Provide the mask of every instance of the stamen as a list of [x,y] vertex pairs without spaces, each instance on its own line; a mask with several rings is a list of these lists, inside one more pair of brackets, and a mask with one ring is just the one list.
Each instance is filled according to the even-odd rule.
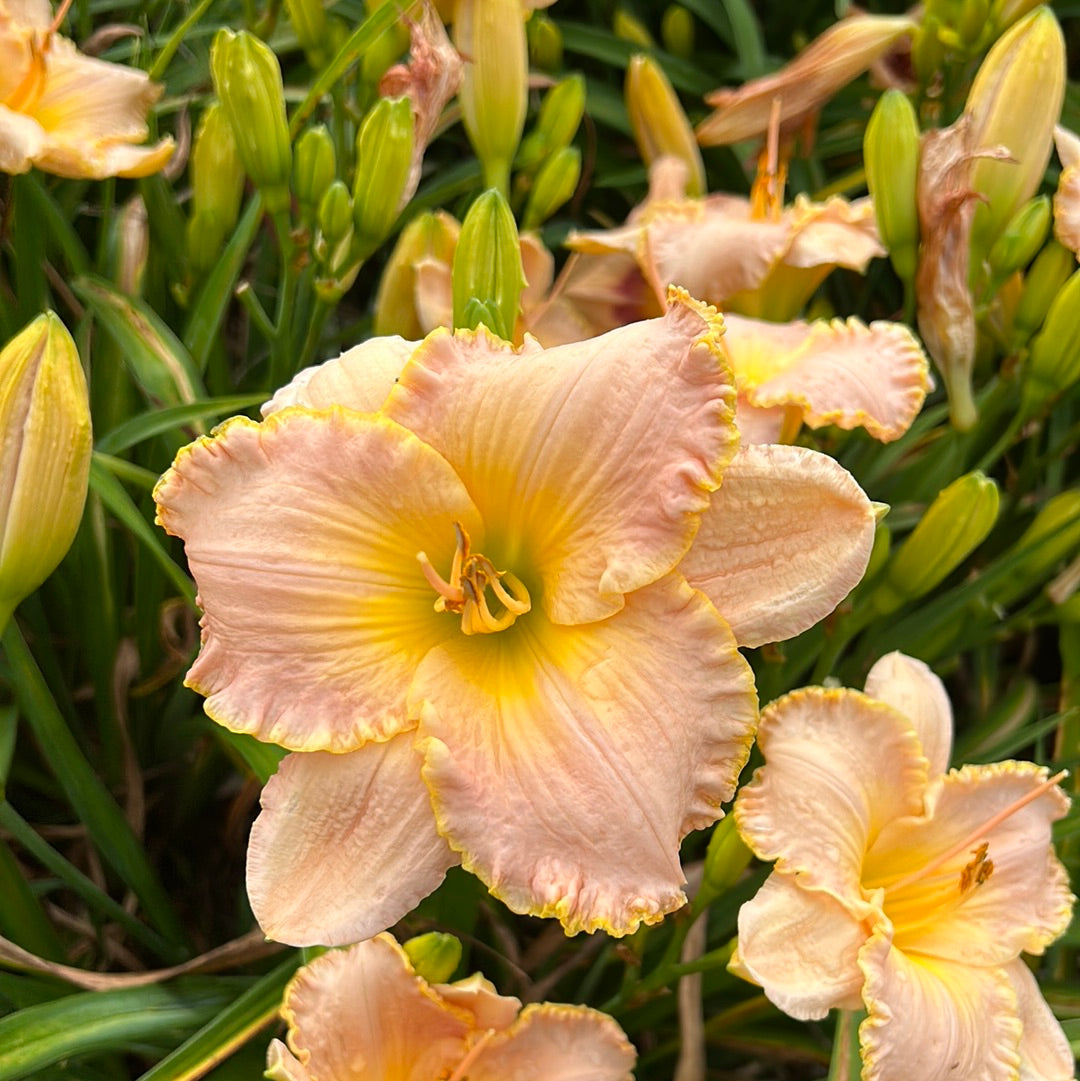
[[772,99],[766,145],[759,158],[758,171],[751,190],[751,217],[756,220],[779,220],[782,214],[783,196],[787,170],[786,163],[781,160],[779,139],[781,108],[781,97]]
[[[445,610],[447,602],[454,605],[461,605],[465,599],[465,595],[460,585],[454,585],[454,579],[460,580],[460,572],[457,566],[457,556],[455,556],[455,565],[451,575],[451,582],[447,582],[440,576],[431,563],[425,552],[421,551],[416,556],[426,580],[439,595],[439,599],[436,603],[437,610]],[[439,608],[439,601],[443,601],[443,606]]]
[[71,6],[73,0],[63,0],[63,1],[46,33],[50,35],[58,31],[64,20]]
[[464,1081],[467,1075],[467,1071],[472,1065],[483,1049],[496,1033],[496,1029],[487,1029],[480,1038],[469,1050],[465,1056],[455,1069],[447,1081]]

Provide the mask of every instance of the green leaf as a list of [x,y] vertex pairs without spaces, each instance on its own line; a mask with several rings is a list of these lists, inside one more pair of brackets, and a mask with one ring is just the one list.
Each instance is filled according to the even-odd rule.
[[229,755],[240,760],[263,785],[276,771],[281,761],[288,752],[283,748],[276,744],[262,742],[250,734],[233,732],[216,724],[212,724],[214,733]]
[[225,414],[234,414],[264,401],[267,395],[261,393],[207,399],[147,412],[136,416],[118,425],[99,439],[96,444],[96,451],[113,456],[156,436],[198,422]]
[[735,49],[741,64],[740,74],[745,81],[764,75],[767,69],[764,44],[761,30],[752,5],[745,0],[720,0],[731,22]]

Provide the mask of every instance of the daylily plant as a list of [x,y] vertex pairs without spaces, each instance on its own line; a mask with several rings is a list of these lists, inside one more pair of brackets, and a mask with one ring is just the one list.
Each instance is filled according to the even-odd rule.
[[286,988],[281,1012],[288,1024],[288,1046],[276,1039],[269,1045],[267,1077],[275,1081],[373,1081],[379,1079],[445,1078],[452,1081],[631,1081],[636,1053],[615,1020],[588,1007],[542,1003],[523,1007],[517,998],[499,995],[491,983],[478,974],[447,984],[430,984],[414,972],[406,952],[388,935],[383,934],[345,950],[328,952],[300,970]]
[[72,42],[56,33],[71,0],[53,17],[48,0],[0,0],[0,171],[16,174],[28,171],[33,166],[66,177],[99,179],[111,176],[142,177],[159,171],[173,154],[173,140],[169,137],[150,147],[135,146],[147,138],[146,112],[160,95],[162,89],[143,72],[82,55]]
[[1054,214],[1054,233],[1059,242],[1080,257],[1080,136],[1059,125],[1055,130],[1055,142],[1062,169],[1053,202]]
[[626,933],[684,904],[679,839],[717,820],[747,757],[757,717],[753,678],[737,649],[797,635],[833,609],[864,572],[872,541],[875,510],[850,476],[829,457],[798,447],[738,447],[734,389],[716,311],[673,289],[666,314],[584,343],[544,350],[531,338],[518,350],[486,332],[436,330],[420,344],[379,338],[301,377],[273,399],[262,424],[238,417],[181,451],[156,490],[161,525],[184,540],[203,610],[202,650],[188,677],[216,721],[293,750],[266,787],[249,848],[248,889],[255,914],[269,937],[295,944],[346,943],[370,936],[400,920],[459,861],[514,911],[559,918],[566,929]]
[[1069,924],[1073,900],[1064,868],[1051,847],[1051,824],[1064,815],[1070,802],[1044,767],[1014,761],[949,770],[953,717],[942,683],[922,662],[894,653],[880,660],[869,673],[865,692],[811,687],[788,694],[763,711],[758,742],[766,763],[740,793],[735,810],[737,828],[758,857],[777,862],[763,888],[741,911],[733,971],[761,985],[771,1001],[796,1019],[823,1018],[831,1008],[868,1011],[859,1029],[864,1081],[944,1081],[956,1078],[1068,1081],[1075,1070],[1068,1041],[1043,999],[1022,953],[1040,954]]

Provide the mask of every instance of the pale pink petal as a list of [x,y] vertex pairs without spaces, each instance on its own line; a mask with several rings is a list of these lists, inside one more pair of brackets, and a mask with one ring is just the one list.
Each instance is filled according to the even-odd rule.
[[863,199],[850,202],[836,195],[823,203],[814,203],[801,194],[784,213],[793,237],[790,247],[784,257],[784,262],[791,267],[808,268],[827,265],[842,266],[862,273],[871,259],[887,254],[879,238],[871,200]]
[[315,409],[325,409],[336,405],[363,412],[375,412],[380,408],[406,362],[419,343],[406,340],[396,335],[372,338],[350,349],[338,357],[303,370],[261,407],[261,414],[266,417],[286,407],[295,405]]
[[481,1031],[489,1029],[502,1030],[512,1026],[523,1004],[516,997],[499,995],[493,984],[479,973],[474,974],[450,984],[437,984],[432,986],[441,998],[458,1008],[467,1011],[472,1015],[474,1027]]
[[261,793],[262,811],[252,828],[247,859],[247,889],[253,911],[267,937],[292,945],[339,945],[370,937],[394,924],[437,887],[457,859],[436,831],[429,795],[420,778],[421,760],[412,745],[413,733],[405,733],[383,743],[370,743],[349,754],[297,753],[287,756]]
[[46,136],[40,125],[31,118],[0,105],[0,172],[11,174],[27,173],[42,152],[46,142]]
[[54,17],[51,3],[47,0],[4,0],[4,13],[14,22],[21,23],[30,28],[44,29],[51,25]]
[[203,609],[202,646],[187,683],[206,697],[205,711],[225,726],[297,750],[351,750],[369,738],[384,739],[406,727],[404,704],[408,683],[418,661],[434,645],[457,631],[454,621],[433,610],[436,595],[423,575],[416,553],[425,551],[435,566],[448,574],[454,550],[454,522],[459,522],[481,543],[483,528],[463,487],[443,458],[407,430],[381,416],[338,409],[319,413],[293,409],[274,414],[260,425],[239,417],[181,451],[156,490],[159,524],[183,539]]
[[1015,994],[1002,970],[912,956],[890,946],[886,934],[879,932],[866,944],[859,960],[865,974],[864,999],[869,1015],[859,1028],[863,1057],[863,1081],[1016,1081],[1019,1062],[1020,1025]]
[[786,407],[759,408],[751,404],[744,394],[739,394],[736,417],[741,439],[741,445],[745,447],[750,444],[767,444],[779,442],[787,415]]
[[857,914],[868,914],[862,883],[864,853],[895,817],[921,812],[928,768],[913,731],[906,719],[891,708],[853,690],[807,688],[787,694],[762,712],[757,743],[767,763],[755,773],[752,784],[742,787],[734,810],[740,833],[762,860],[777,860],[777,871],[798,874],[801,886],[830,892]]
[[[1047,777],[1046,769],[1030,763],[1006,762],[983,766],[966,766],[933,783],[926,793],[926,819],[893,821],[883,830],[865,859],[864,884],[868,890],[883,884],[886,888],[885,912],[893,922],[897,947],[966,964],[999,965],[1011,961],[1021,951],[1037,953],[1067,928],[1073,907],[1067,875],[1052,850],[1050,825],[1067,811],[1068,799],[1057,785],[983,834],[979,828],[1020,799],[1034,792]],[[959,852],[931,873],[899,889],[888,887],[889,881],[907,877],[963,842]],[[963,870],[970,865],[969,880],[979,868],[979,848],[986,843],[985,857],[993,866],[985,881],[962,882]]]
[[793,876],[773,872],[752,900],[742,905],[738,917],[738,948],[728,968],[738,975],[761,986],[769,1000],[788,1015],[803,1020],[824,1018],[830,1009],[860,1009],[863,977],[858,965],[858,954],[868,935],[862,923],[829,894],[802,889]]
[[300,1063],[280,1040],[275,1039],[268,1045],[267,1064],[264,1076],[270,1081],[315,1081],[304,1066]]
[[795,406],[801,410],[804,422],[813,427],[834,424],[845,429],[862,427],[881,442],[896,439],[906,431],[921,408],[929,385],[928,362],[918,342],[904,324],[873,322],[869,327],[857,320],[787,324],[768,324],[732,316],[724,319],[728,329],[725,340],[731,354],[739,390],[757,407]]
[[426,334],[439,327],[452,327],[453,321],[452,266],[447,261],[434,256],[422,257],[416,264],[415,300],[417,320]]
[[741,646],[754,646],[793,637],[829,614],[859,581],[865,571],[873,541],[875,518],[873,506],[851,476],[830,457],[798,446],[744,446],[724,472],[722,487],[714,495],[692,546],[679,567],[693,586],[706,593],[735,632]]
[[752,678],[725,624],[703,598],[674,575],[628,595],[622,612],[597,624],[569,627],[552,624],[535,609],[503,634],[457,639],[429,654],[420,666],[410,701],[410,712],[419,713],[428,782],[440,828],[470,870],[515,911],[560,918],[569,933],[600,928],[622,935],[684,904],[678,842],[688,832],[717,820],[748,754],[756,715]]
[[582,623],[606,617],[622,608],[623,595],[668,573],[685,552],[739,437],[734,425],[734,389],[718,345],[719,321],[714,311],[675,291],[667,315],[615,331],[591,341],[544,350],[531,340],[519,351],[483,332],[436,332],[415,352],[383,410],[445,456],[469,491],[499,549],[483,553],[526,582],[540,583],[544,610],[558,623]]
[[1018,1013],[1023,1029],[1019,1047],[1021,1062],[1019,1081],[1072,1081],[1075,1075],[1075,1062],[1069,1043],[1061,1026],[1042,996],[1034,975],[1022,959],[1017,959],[1004,967],[1004,971],[1018,1000]]
[[637,1053],[613,1018],[598,1011],[579,1006],[534,1003],[525,1007],[515,1024],[486,1043],[468,1069],[468,1081],[630,1081]]
[[1063,166],[1053,202],[1055,238],[1062,244],[1080,256],[1080,137],[1063,127],[1057,126],[1054,134],[1058,155]]
[[363,1079],[426,1079],[449,1076],[466,1052],[472,1025],[468,1014],[447,1004],[414,973],[404,952],[389,935],[381,935],[345,950],[328,952],[300,970],[287,987],[281,1013],[288,1022],[290,1047],[314,1077],[331,1081],[359,1081]]
[[952,750],[953,716],[950,702],[942,682],[924,662],[893,651],[879,659],[868,672],[864,692],[870,697],[888,704],[909,719],[919,739],[923,753],[929,762],[931,778],[948,770]]

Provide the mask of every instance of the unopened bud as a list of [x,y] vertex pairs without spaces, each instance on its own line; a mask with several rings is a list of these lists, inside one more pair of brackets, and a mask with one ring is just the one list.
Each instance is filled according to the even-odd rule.
[[219,259],[226,240],[226,232],[216,212],[210,209],[201,209],[196,206],[194,213],[188,221],[186,231],[186,241],[188,260],[194,272],[199,275],[207,273]]
[[558,82],[544,96],[535,130],[542,135],[546,149],[550,152],[569,145],[576,134],[584,112],[586,96],[585,79],[576,73]]
[[1017,542],[1012,552],[1021,557],[1013,565],[1008,578],[1001,581],[992,593],[993,601],[1007,606],[1049,577],[1061,561],[1075,555],[1080,549],[1080,488],[1058,493],[1047,501]]
[[126,202],[116,220],[115,240],[116,280],[122,291],[130,296],[138,296],[142,290],[142,283],[150,252],[150,241],[147,208],[141,196],[136,195]]
[[527,230],[537,229],[572,197],[580,179],[581,167],[581,154],[575,147],[563,147],[548,158],[541,167],[533,183],[523,217],[523,228]]
[[327,37],[327,23],[323,0],[284,0],[298,42],[314,66],[319,67],[325,60],[325,48]]
[[717,823],[713,830],[706,852],[702,882],[693,902],[694,914],[700,913],[710,904],[730,891],[750,863],[752,853],[739,834],[736,827],[734,815],[728,815]]
[[0,631],[6,626],[16,606],[51,574],[71,545],[79,525],[86,496],[91,453],[91,424],[86,383],[76,347],[66,328],[56,315],[49,311],[28,325],[0,351],[0,526]]
[[961,477],[943,489],[933,501],[915,528],[902,545],[886,571],[885,579],[872,595],[871,601],[879,613],[886,614],[930,591],[963,561],[988,535],[998,517],[999,493],[995,483],[980,472],[972,472]]
[[304,217],[309,219],[318,207],[326,191],[336,176],[336,157],[332,139],[325,125],[319,125],[304,132],[296,144],[293,171],[293,190]]
[[462,947],[460,941],[450,933],[430,932],[407,940],[401,945],[409,959],[417,976],[432,984],[444,983],[448,981],[458,966],[462,956]]
[[236,140],[224,106],[219,102],[214,102],[203,112],[193,143],[190,166],[196,215],[204,211],[212,214],[223,236],[234,228],[238,219],[244,184],[244,168],[239,155]]
[[920,140],[918,121],[912,104],[903,92],[892,88],[883,94],[874,109],[867,126],[864,141],[864,156],[868,188],[872,199],[879,232],[898,276],[905,282],[912,282],[916,271],[919,231],[916,191]]
[[336,245],[348,237],[353,227],[353,204],[347,187],[341,180],[334,180],[324,194],[318,209],[318,225],[320,231],[330,245]]
[[613,32],[615,37],[642,48],[651,50],[656,47],[656,43],[649,31],[641,21],[624,8],[620,8],[615,11],[613,18]]
[[1050,240],[1036,258],[1025,276],[1023,288],[1014,316],[1012,351],[1018,351],[1042,325],[1056,296],[1075,268],[1075,260],[1073,253],[1054,240]]
[[460,5],[454,27],[455,44],[466,59],[462,86],[459,92],[463,121],[470,141],[482,164],[486,185],[507,194],[509,190],[509,174],[523,129],[526,111],[528,67],[526,37],[521,0],[472,0]]
[[362,255],[366,257],[385,239],[401,210],[412,163],[415,128],[410,100],[406,97],[380,99],[369,111],[362,124],[357,139],[357,158],[353,192],[356,239]]
[[1032,340],[1025,376],[1021,389],[1021,409],[1024,414],[1030,416],[1071,388],[1080,378],[1080,319],[1076,316],[1080,309],[1080,269],[1072,274],[1054,298],[1041,331]]
[[1043,245],[1050,231],[1051,219],[1051,206],[1049,196],[1039,196],[1024,204],[1009,222],[992,246],[987,259],[991,275],[990,295],[996,293],[1001,283],[1013,273],[1026,267]]
[[261,192],[268,212],[275,214],[287,209],[290,201],[289,184],[292,159],[280,66],[276,56],[267,44],[245,31],[237,33],[222,28],[215,36],[211,50],[211,71],[216,92],[221,102],[235,138],[237,151],[246,171]]
[[529,58],[533,68],[549,72],[557,71],[562,67],[563,51],[562,32],[551,18],[541,13],[535,13],[527,24],[527,37]]
[[474,328],[482,321],[496,334],[507,340],[512,339],[525,280],[516,225],[507,201],[497,189],[489,189],[476,199],[463,222],[454,260],[452,274],[453,318],[455,327]]
[[695,27],[693,15],[684,7],[678,4],[672,4],[664,12],[661,24],[661,36],[665,49],[673,55],[690,60],[694,54]]
[[957,30],[960,41],[969,53],[977,52],[980,47],[988,38],[990,31],[989,17],[990,5],[989,0],[963,0],[957,23]]
[[659,157],[674,156],[685,164],[687,171],[686,195],[699,198],[705,194],[704,168],[697,140],[675,92],[663,71],[652,58],[639,54],[632,58],[628,67],[625,89],[626,104],[637,145],[646,165],[652,165]]

